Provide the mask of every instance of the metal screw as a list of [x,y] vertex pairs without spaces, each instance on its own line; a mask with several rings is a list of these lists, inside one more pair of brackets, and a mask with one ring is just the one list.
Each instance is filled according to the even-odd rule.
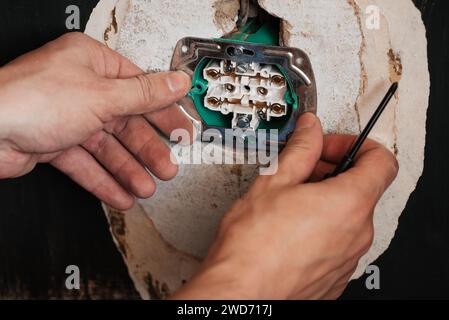
[[250,127],[251,117],[250,115],[242,114],[243,115],[239,115],[237,119],[237,127],[244,129]]
[[238,64],[237,63],[236,70],[237,72],[241,73],[245,73],[247,72],[249,68],[248,64],[242,63]]
[[243,52],[242,48],[236,47],[235,47],[230,50],[232,54],[230,55],[239,56],[243,54]]
[[227,60],[226,60],[224,64],[224,69],[225,73],[230,73],[234,71],[233,67],[232,66],[231,61]]
[[259,118],[265,121],[267,120],[267,118],[266,109],[265,108],[263,109],[259,109],[257,112],[257,116],[258,114]]
[[274,75],[272,78],[272,82],[277,85],[283,85],[285,82],[285,78],[282,78],[284,77],[278,75]]
[[230,85],[229,83],[225,85],[225,87],[226,91],[231,93],[234,92],[235,88],[235,86],[231,84]]
[[268,94],[268,90],[266,88],[262,87],[258,87],[257,90],[258,94],[262,95],[264,96]]

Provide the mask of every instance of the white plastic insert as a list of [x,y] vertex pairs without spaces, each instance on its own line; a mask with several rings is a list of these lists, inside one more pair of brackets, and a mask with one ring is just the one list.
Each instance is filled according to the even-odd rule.
[[204,101],[205,107],[211,110],[219,112],[225,115],[233,113],[232,128],[238,128],[250,130],[257,130],[261,120],[269,121],[273,118],[283,117],[287,114],[288,108],[285,98],[287,87],[287,83],[285,78],[276,66],[253,63],[246,63],[238,64],[234,62],[223,60],[212,60],[203,71],[203,76],[208,82],[208,89]]

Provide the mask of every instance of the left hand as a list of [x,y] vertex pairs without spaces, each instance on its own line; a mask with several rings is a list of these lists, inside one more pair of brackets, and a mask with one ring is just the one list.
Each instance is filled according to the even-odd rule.
[[174,103],[186,94],[190,87],[190,79],[185,73],[175,72],[144,75],[142,70],[120,55],[99,42],[81,33],[69,33],[37,50],[31,52],[0,68],[0,178],[10,178],[27,174],[38,162],[48,162],[71,177],[76,182],[105,202],[118,209],[127,209],[133,205],[134,197],[146,198],[151,196],[155,190],[155,183],[146,168],[157,177],[164,180],[173,178],[177,172],[177,167],[170,159],[170,150],[160,138],[153,126],[157,126],[162,132],[169,134],[173,129],[182,128],[192,131],[192,125]]

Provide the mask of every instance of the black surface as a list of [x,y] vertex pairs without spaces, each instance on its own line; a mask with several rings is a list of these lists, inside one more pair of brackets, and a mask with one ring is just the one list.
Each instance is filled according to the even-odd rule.
[[428,111],[424,172],[415,191],[411,196],[404,212],[402,213],[396,235],[389,248],[374,264],[380,267],[381,275],[381,291],[368,291],[365,287],[365,278],[352,282],[348,288],[344,297],[350,299],[360,298],[373,299],[415,299],[422,298],[449,299],[449,293],[449,173],[447,159],[449,152],[449,145],[447,141],[449,134],[449,22],[449,1],[439,0],[418,0],[414,2],[421,11],[427,31],[428,44],[429,69],[431,77],[431,86],[430,103]]
[[[47,165],[38,165],[34,171],[23,177],[12,180],[0,180],[0,298],[36,298],[40,299],[53,298],[138,298],[122,259],[112,240],[105,216],[98,201],[60,172]],[[78,5],[81,10],[81,25],[83,30],[91,11],[98,0],[57,0],[51,1],[1,0],[0,5],[0,65],[28,51],[36,48],[66,32],[65,25],[65,10],[68,5]],[[81,290],[68,291],[65,286],[65,268],[72,264],[80,267],[81,283]]]
[[[0,181],[0,297],[36,298],[61,297],[71,296],[64,287],[65,267],[71,263],[80,266],[84,289],[74,293],[74,297],[82,298],[115,297],[137,298],[122,260],[112,242],[107,223],[98,201],[67,178],[49,166],[41,165],[28,175],[14,180]],[[415,0],[417,7],[422,11],[429,39],[429,64],[432,85],[428,120],[425,171],[402,216],[396,236],[387,252],[374,263],[381,269],[381,291],[368,291],[364,285],[364,279],[352,282],[344,295],[344,299],[417,298],[449,298],[449,175],[446,156],[449,146],[447,142],[449,117],[449,80],[447,74],[449,67],[449,2],[444,0]],[[55,0],[51,1],[1,0],[0,5],[0,65],[27,51],[35,48],[65,32],[65,9],[67,5],[76,4],[82,9],[82,26],[87,22],[88,16],[97,0]]]

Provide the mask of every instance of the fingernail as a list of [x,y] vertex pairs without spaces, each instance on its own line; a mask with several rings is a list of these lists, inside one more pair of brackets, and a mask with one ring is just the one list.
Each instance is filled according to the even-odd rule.
[[313,127],[316,123],[317,117],[312,113],[309,112],[302,114],[297,123],[297,129],[301,130],[302,129],[309,129]]
[[168,75],[167,80],[167,84],[169,88],[173,93],[186,92],[190,89],[191,84],[191,80],[190,78],[185,72],[181,71],[178,71],[174,72],[170,72]]

